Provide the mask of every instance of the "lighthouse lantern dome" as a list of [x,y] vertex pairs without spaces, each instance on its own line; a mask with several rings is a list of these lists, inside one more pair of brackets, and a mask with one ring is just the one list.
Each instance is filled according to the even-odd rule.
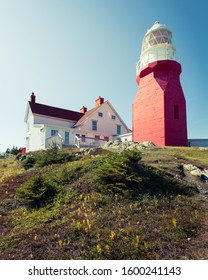
[[148,64],[155,61],[164,60],[175,60],[176,62],[176,50],[174,46],[172,44],[172,32],[165,26],[167,25],[162,24],[157,21],[153,24],[153,25],[146,33],[143,39],[142,44],[142,48],[141,52],[140,59],[137,64],[137,71],[138,71],[143,67]]

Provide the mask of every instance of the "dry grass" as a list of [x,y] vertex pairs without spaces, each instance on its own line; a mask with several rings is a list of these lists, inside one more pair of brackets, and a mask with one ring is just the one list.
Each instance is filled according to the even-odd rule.
[[20,163],[13,158],[11,159],[0,159],[0,183],[7,178],[13,176],[20,174],[21,174],[25,171],[24,170]]

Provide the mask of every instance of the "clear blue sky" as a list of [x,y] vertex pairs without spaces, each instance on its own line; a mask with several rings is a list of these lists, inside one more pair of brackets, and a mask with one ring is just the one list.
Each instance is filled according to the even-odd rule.
[[25,130],[24,118],[27,102],[32,92],[36,92],[36,102],[77,111],[84,105],[90,109],[94,106],[94,101],[99,95],[110,101],[127,125],[131,128],[132,110],[132,104],[137,91],[137,85],[135,79],[135,64],[139,58],[143,36],[156,20],[166,25],[173,33],[173,43],[181,60],[182,68],[181,81],[187,104],[188,138],[208,138],[208,92],[207,88],[208,76],[207,66],[208,62],[207,50],[208,46],[207,27],[207,5],[205,0],[192,1],[188,0],[93,0],[0,0],[0,141],[0,151],[4,151],[14,145],[19,147],[25,146]]

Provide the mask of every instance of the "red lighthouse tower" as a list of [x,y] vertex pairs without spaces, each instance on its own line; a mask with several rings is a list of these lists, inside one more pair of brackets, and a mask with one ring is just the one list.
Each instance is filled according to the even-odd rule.
[[133,119],[132,136],[134,142],[152,141],[159,146],[187,146],[187,135],[186,112],[186,102],[180,82],[181,65],[176,60],[176,51],[172,43],[172,32],[165,26],[156,21],[153,26],[148,30],[144,37],[142,44],[142,49],[139,62],[137,64],[137,69],[136,78],[139,88],[133,104]]

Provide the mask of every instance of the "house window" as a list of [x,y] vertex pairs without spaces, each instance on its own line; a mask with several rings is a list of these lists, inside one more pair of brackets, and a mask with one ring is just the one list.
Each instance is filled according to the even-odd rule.
[[69,145],[69,132],[67,131],[65,131],[65,145]]
[[84,135],[82,135],[81,140],[83,142],[87,141],[86,140],[86,136]]
[[98,116],[101,117],[103,117],[103,113],[102,112],[98,112]]
[[174,105],[174,119],[179,119],[179,106],[178,105]]
[[121,133],[121,125],[117,125],[116,127],[116,131],[117,135],[120,135]]
[[51,130],[51,136],[57,135],[58,134],[58,130]]
[[112,120],[115,120],[117,118],[115,117],[117,116],[113,115],[111,116]]
[[92,123],[92,130],[97,131],[97,121],[93,120]]

